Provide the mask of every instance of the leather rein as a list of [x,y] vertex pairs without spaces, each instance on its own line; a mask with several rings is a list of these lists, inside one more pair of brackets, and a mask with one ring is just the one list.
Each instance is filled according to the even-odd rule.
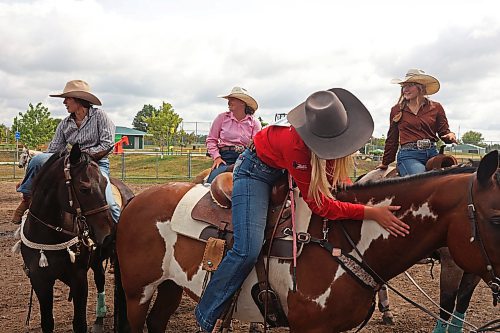
[[468,195],[467,202],[468,218],[471,225],[471,235],[470,242],[472,243],[477,240],[481,253],[481,254],[486,264],[486,268],[491,277],[491,281],[487,283],[489,287],[492,291],[493,299],[493,304],[495,307],[500,299],[500,278],[497,276],[483,242],[476,217],[476,211],[474,203],[473,192],[474,181],[476,173],[471,176],[469,183]]
[[55,226],[44,221],[36,216],[30,211],[28,212],[30,216],[43,225],[53,230],[72,237],[76,237],[87,247],[93,247],[94,243],[90,237],[90,230],[85,217],[105,211],[109,209],[109,205],[107,204],[88,211],[83,211],[79,201],[72,181],[71,170],[71,163],[69,159],[69,155],[66,155],[64,162],[64,168],[65,182],[68,193],[69,206],[74,208],[76,213],[65,211],[67,213],[71,216],[71,220],[73,225],[73,230],[71,231],[65,229],[59,226]]

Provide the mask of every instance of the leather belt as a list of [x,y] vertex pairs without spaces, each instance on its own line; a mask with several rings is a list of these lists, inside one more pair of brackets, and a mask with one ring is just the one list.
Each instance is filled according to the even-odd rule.
[[234,151],[238,153],[242,153],[245,149],[245,146],[241,145],[237,145],[233,146],[228,146],[220,147],[219,150],[220,152],[227,151]]
[[401,149],[414,149],[423,150],[431,148],[434,148],[436,145],[436,143],[428,139],[421,139],[423,140],[418,140],[414,142],[405,143],[400,146]]

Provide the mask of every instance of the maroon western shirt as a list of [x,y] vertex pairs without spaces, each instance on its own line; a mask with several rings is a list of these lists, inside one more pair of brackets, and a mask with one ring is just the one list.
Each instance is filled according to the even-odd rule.
[[[443,108],[440,103],[426,99],[416,115],[412,113],[407,105],[402,111],[399,104],[392,107],[390,115],[390,124],[385,145],[385,149],[382,161],[382,164],[387,165],[394,161],[399,147],[397,146],[423,139],[429,139],[434,142],[438,141],[440,137],[450,133],[449,127],[446,115]],[[400,112],[402,113],[398,122],[397,119]]]

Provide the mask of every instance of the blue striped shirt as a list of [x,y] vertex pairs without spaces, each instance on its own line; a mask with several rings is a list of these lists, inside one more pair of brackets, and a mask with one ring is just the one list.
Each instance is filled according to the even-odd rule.
[[79,143],[81,150],[91,153],[96,153],[108,149],[113,146],[115,134],[115,125],[103,110],[91,107],[87,115],[83,120],[80,127],[77,127],[74,117],[70,115],[61,121],[58,126],[53,139],[48,147],[47,152],[53,153],[58,152],[66,148],[68,144],[74,145],[75,143]]

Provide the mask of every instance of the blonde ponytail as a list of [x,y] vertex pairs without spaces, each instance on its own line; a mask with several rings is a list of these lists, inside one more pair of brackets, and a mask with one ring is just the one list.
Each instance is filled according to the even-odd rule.
[[328,198],[333,198],[332,189],[334,189],[338,186],[344,186],[344,181],[349,179],[349,173],[352,169],[353,165],[353,159],[351,155],[340,158],[333,161],[333,170],[327,170],[326,164],[326,160],[319,158],[315,153],[311,151],[311,164],[312,168],[311,175],[311,181],[309,186],[308,197],[312,197],[317,205],[320,206],[323,204],[321,200],[321,194]]

